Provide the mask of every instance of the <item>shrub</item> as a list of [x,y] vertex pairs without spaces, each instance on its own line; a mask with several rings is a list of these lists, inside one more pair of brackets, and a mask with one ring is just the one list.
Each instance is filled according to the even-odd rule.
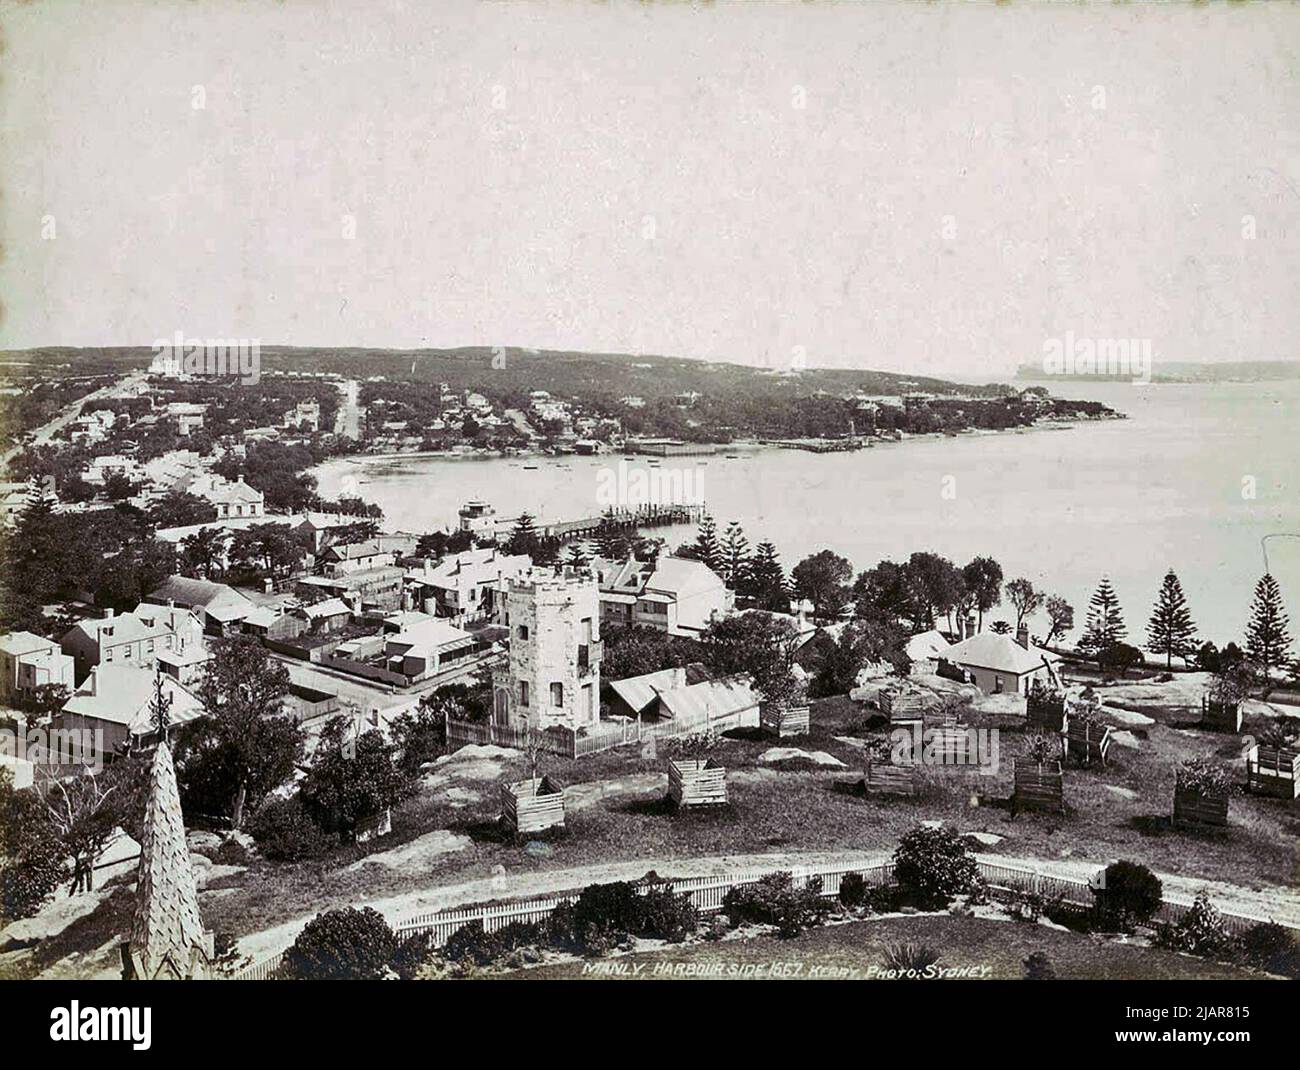
[[413,979],[424,965],[433,957],[434,951],[432,934],[416,932],[400,940],[391,961],[391,966],[400,978],[404,980]]
[[752,885],[739,886],[728,891],[723,901],[723,909],[734,926],[746,922],[775,925],[783,938],[797,936],[807,928],[819,924],[829,907],[821,898],[822,882],[819,877],[812,878],[802,887],[794,887],[792,874],[786,870],[766,875]]
[[241,866],[248,865],[252,859],[249,849],[236,836],[227,836],[212,854],[211,858],[214,863],[224,865]]
[[980,885],[976,862],[963,838],[953,829],[918,826],[904,834],[894,855],[895,877],[898,885],[911,900],[923,908],[935,909],[947,906],[955,896],[973,893]]
[[272,860],[292,862],[318,857],[329,849],[333,840],[312,819],[298,797],[288,799],[271,799],[262,806],[251,824],[250,831],[264,856]]
[[448,961],[472,965],[484,966],[500,964],[508,957],[524,948],[542,948],[550,942],[550,931],[546,926],[533,923],[513,922],[493,932],[485,932],[479,923],[465,926],[455,932],[440,950],[441,956]]
[[1219,766],[1205,759],[1188,759],[1179,766],[1176,775],[1177,787],[1181,790],[1204,796],[1222,796],[1228,792],[1231,782],[1229,775]]
[[0,872],[0,916],[12,920],[27,918],[37,913],[63,880],[67,873],[62,851],[54,844],[35,845],[15,859],[7,860]]
[[681,941],[699,928],[699,914],[688,894],[674,894],[671,885],[654,885],[640,896],[640,920],[636,931],[641,935],[653,937],[676,943]]
[[292,979],[309,980],[376,979],[384,977],[397,950],[397,938],[379,913],[369,907],[358,909],[349,907],[320,913],[307,924],[285,956],[284,965],[287,976]]
[[1016,889],[1006,904],[1007,913],[1015,920],[1036,923],[1042,915],[1046,906],[1046,902],[1043,896],[1039,893],[1027,890]]
[[1128,861],[1116,861],[1104,870],[1102,885],[1094,894],[1098,919],[1105,925],[1121,931],[1129,931],[1150,919],[1162,903],[1162,886],[1160,881],[1146,866]]
[[626,942],[633,936],[647,936],[678,942],[697,930],[699,923],[698,913],[688,895],[676,895],[669,884],[653,883],[643,892],[628,882],[588,885],[574,903],[556,908],[551,917],[551,937],[559,945],[572,947],[588,954],[602,954]]
[[882,961],[886,969],[899,972],[904,979],[918,979],[924,976],[926,969],[938,963],[939,953],[927,945],[909,942],[889,946]]
[[1293,931],[1271,922],[1255,925],[1242,934],[1238,943],[1238,952],[1243,963],[1254,968],[1288,977],[1300,979],[1300,937]]
[[1056,979],[1056,973],[1050,960],[1045,953],[1036,951],[1030,954],[1023,962],[1026,980]]
[[1232,940],[1220,913],[1210,900],[1207,892],[1203,890],[1196,896],[1193,904],[1177,923],[1162,925],[1158,928],[1155,939],[1156,946],[1203,956],[1223,955],[1231,948]]
[[865,880],[861,874],[854,872],[844,874],[841,878],[838,896],[840,903],[848,909],[853,909],[863,905],[866,901],[868,890]]
[[1049,921],[1079,933],[1088,933],[1093,931],[1097,922],[1097,909],[1070,902],[1059,895],[1046,900],[1042,913]]

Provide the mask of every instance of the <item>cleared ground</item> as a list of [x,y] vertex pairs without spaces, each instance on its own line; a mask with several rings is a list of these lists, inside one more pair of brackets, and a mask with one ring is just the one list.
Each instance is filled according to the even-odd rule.
[[815,929],[790,940],[766,936],[691,945],[588,963],[576,962],[519,970],[506,975],[509,979],[672,979],[693,976],[739,979],[880,979],[888,949],[904,943],[925,944],[940,954],[936,966],[965,975],[947,974],[950,979],[1019,979],[1025,976],[1024,960],[1034,952],[1046,955],[1059,979],[1241,979],[1262,977],[1247,971],[1155,949],[1123,945],[1034,924],[948,916],[888,917]]
[[[942,820],[965,832],[983,832],[987,852],[1048,861],[1083,875],[1117,858],[1137,859],[1159,872],[1182,878],[1180,892],[1207,883],[1221,908],[1243,901],[1253,910],[1280,914],[1300,910],[1300,811],[1293,802],[1238,795],[1232,799],[1229,829],[1198,832],[1173,829],[1169,821],[1175,767],[1186,756],[1213,756],[1244,779],[1240,757],[1244,738],[1199,731],[1198,683],[1180,675],[1172,685],[1128,685],[1100,693],[1155,720],[1150,725],[1127,725],[1106,769],[1066,769],[1067,815],[1010,815],[1012,759],[1028,745],[1014,718],[994,713],[971,715],[974,724],[1002,724],[1000,769],[994,776],[950,768],[930,771],[922,797],[912,800],[868,799],[839,790],[862,775],[864,741],[884,731],[865,709],[840,697],[815,704],[810,737],[782,743],[844,762],[838,769],[798,759],[776,763],[763,760],[774,743],[757,737],[724,739],[714,754],[727,767],[731,805],[717,812],[673,815],[663,804],[666,782],[664,754],[649,756],[632,746],[575,762],[548,758],[542,770],[567,785],[568,834],[542,845],[509,843],[497,829],[500,782],[524,776],[523,756],[500,748],[467,748],[444,760],[423,780],[419,793],[395,812],[393,835],[365,846],[340,848],[325,858],[297,865],[255,861],[243,871],[211,875],[199,896],[207,926],[239,935],[254,955],[286,946],[306,918],[331,907],[375,903],[393,918],[409,910],[494,898],[528,896],[599,880],[632,879],[653,868],[666,875],[888,856],[902,834],[922,820]],[[128,916],[130,896],[109,895],[84,917],[10,969],[72,973],[96,972],[85,952],[112,947]],[[1245,731],[1252,734],[1274,710],[1250,706]]]

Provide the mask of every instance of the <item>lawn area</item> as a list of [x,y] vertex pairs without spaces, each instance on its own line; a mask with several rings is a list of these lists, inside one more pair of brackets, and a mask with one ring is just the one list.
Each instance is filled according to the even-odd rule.
[[888,948],[904,943],[922,943],[939,952],[938,967],[970,972],[971,978],[1023,979],[1025,959],[1034,951],[1046,955],[1059,979],[1119,980],[1124,979],[1180,980],[1261,978],[1259,974],[1157,949],[1124,945],[1035,924],[934,915],[884,918],[814,929],[790,940],[769,936],[696,944],[587,963],[575,962],[518,970],[506,975],[510,979],[602,979],[615,978],[670,979],[694,968],[696,976],[724,978],[871,979],[872,968],[882,969]]
[[[839,697],[815,704],[811,735],[785,744],[832,755],[845,763],[844,770],[825,770],[802,761],[773,765],[759,760],[774,742],[757,738],[727,738],[713,752],[728,768],[730,805],[723,810],[671,816],[659,802],[665,790],[663,754],[647,758],[634,746],[575,761],[549,758],[544,769],[570,788],[569,833],[538,853],[504,841],[496,829],[499,779],[524,775],[521,757],[498,758],[497,780],[459,781],[424,791],[394,814],[394,835],[363,848],[345,848],[323,861],[293,865],[254,864],[247,872],[215,882],[203,905],[213,927],[243,934],[331,904],[394,895],[423,886],[486,877],[499,865],[510,875],[634,858],[661,859],[772,851],[887,850],[918,820],[945,819],[964,830],[989,832],[1004,838],[995,848],[1002,853],[1105,862],[1117,857],[1132,857],[1160,870],[1254,886],[1293,883],[1300,839],[1300,815],[1292,803],[1243,795],[1233,798],[1230,829],[1200,832],[1173,829],[1168,820],[1176,764],[1186,756],[1215,754],[1226,764],[1233,763],[1240,740],[1158,724],[1133,732],[1138,749],[1116,746],[1106,770],[1066,769],[1065,786],[1069,815],[1011,815],[1006,804],[1011,792],[1011,759],[1027,745],[1021,730],[1003,730],[1000,770],[993,776],[953,768],[928,771],[922,796],[915,800],[867,799],[837,791],[837,783],[861,778],[862,750],[835,737],[876,735],[861,707]],[[425,860],[418,866],[351,866],[371,851],[385,852],[439,828],[466,839],[462,849]]]
[[[1293,888],[1300,873],[1300,810],[1294,802],[1238,795],[1232,799],[1229,828],[1200,832],[1174,829],[1169,820],[1175,768],[1187,756],[1213,756],[1241,780],[1240,739],[1184,727],[1196,718],[1185,708],[1141,707],[1156,723],[1128,731],[1127,746],[1115,745],[1107,769],[1065,769],[1066,815],[1009,813],[1013,758],[1028,748],[1020,726],[1002,727],[999,770],[993,776],[954,767],[926,770],[921,796],[912,799],[865,798],[839,789],[862,778],[863,752],[857,741],[884,734],[884,725],[842,696],[813,704],[811,735],[780,744],[830,754],[845,766],[825,769],[806,761],[771,763],[760,759],[776,742],[747,731],[721,741],[712,754],[728,768],[729,805],[719,810],[672,815],[662,803],[666,791],[665,748],[650,756],[633,745],[575,761],[548,756],[541,770],[566,785],[568,833],[541,846],[510,843],[497,828],[500,783],[525,776],[523,755],[494,748],[469,748],[444,761],[394,814],[392,835],[365,845],[339,848],[322,859],[290,865],[254,859],[245,869],[204,881],[199,900],[207,927],[241,936],[258,933],[331,907],[359,904],[472,881],[494,882],[487,899],[527,894],[527,879],[555,871],[641,860],[671,875],[673,861],[716,856],[892,851],[902,834],[922,820],[942,820],[966,832],[992,833],[989,852],[1100,866],[1119,857],[1133,859],[1161,872],[1255,888]],[[89,918],[36,952],[45,963],[91,945],[103,934],[124,930],[130,897],[112,896]]]

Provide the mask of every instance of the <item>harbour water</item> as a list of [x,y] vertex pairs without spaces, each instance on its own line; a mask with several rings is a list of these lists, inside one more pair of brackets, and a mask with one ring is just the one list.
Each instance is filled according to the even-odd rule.
[[[661,459],[658,473],[688,475],[721,528],[738,519],[751,543],[773,540],[787,568],[818,549],[829,548],[851,560],[857,570],[925,548],[962,563],[979,554],[1000,561],[1007,579],[1022,575],[1073,603],[1081,626],[1088,598],[1102,574],[1110,575],[1125,612],[1130,641],[1143,641],[1151,604],[1166,568],[1177,570],[1202,635],[1219,643],[1241,639],[1254,584],[1264,570],[1264,535],[1295,535],[1266,541],[1269,566],[1281,585],[1293,623],[1300,624],[1300,383],[1151,385],[1073,382],[1054,387],[1056,395],[1102,400],[1129,418],[1023,431],[915,439],[848,453],[815,454],[787,449],[728,449],[728,455]],[[528,511],[549,521],[599,515],[612,485],[641,486],[629,472],[651,473],[646,458],[596,457],[466,459],[373,457],[333,461],[315,470],[323,496],[357,495],[381,505],[389,528],[421,532],[454,526],[460,505],[472,498],[488,500],[505,517]],[[692,527],[653,530],[673,547],[693,537]]]

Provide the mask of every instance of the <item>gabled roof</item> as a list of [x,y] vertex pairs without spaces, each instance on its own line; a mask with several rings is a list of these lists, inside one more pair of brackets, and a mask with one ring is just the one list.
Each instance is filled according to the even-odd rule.
[[190,577],[172,576],[148,595],[151,601],[164,604],[170,600],[183,607],[200,607],[212,615],[224,619],[231,616],[216,611],[221,609],[239,611],[232,619],[244,616],[254,608],[254,603],[239,592],[227,585]]
[[1003,635],[992,632],[982,632],[950,647],[939,655],[944,659],[955,664],[1018,675],[1029,673],[1043,666],[1044,659],[1051,661],[1059,660],[1059,656],[1032,645],[1027,649],[1021,646],[1009,635]]
[[50,640],[26,631],[19,631],[0,636],[0,650],[12,656],[17,656],[47,649],[54,645]]
[[[62,713],[125,725],[132,734],[149,732],[152,727],[149,705],[153,698],[156,673],[146,668],[126,665],[99,665],[92,669],[90,675],[62,707]],[[169,714],[172,725],[184,724],[203,714],[203,706],[195,696],[172,678],[164,674],[162,678],[164,695],[172,700]]]
[[663,692],[659,697],[661,712],[681,722],[700,723],[734,714],[757,706],[760,700],[746,676],[736,676],[686,686]]
[[722,579],[702,561],[661,555],[646,582],[646,588],[671,594],[679,598],[692,593],[711,590],[723,585]]
[[314,619],[351,613],[350,607],[338,597],[334,597],[302,607],[300,611],[310,619]]
[[148,623],[132,612],[105,618],[89,619],[78,622],[64,637],[64,641],[74,633],[81,633],[93,644],[128,642],[159,637],[169,634],[170,629],[154,616]]
[[703,663],[691,663],[683,668],[673,667],[638,676],[610,682],[610,689],[631,708],[639,713],[651,706],[658,698],[661,693],[672,690],[684,679],[686,685],[696,684],[709,680],[709,674]]
[[471,634],[451,624],[445,619],[432,618],[419,622],[400,632],[389,635],[385,638],[385,648],[405,647],[411,650],[424,650],[435,651],[450,645],[459,644],[474,638]]
[[[323,556],[334,560],[345,561],[357,560],[380,555],[385,553],[373,539],[361,542],[345,544],[332,544],[324,552]],[[358,518],[359,523],[366,518]]]
[[442,589],[459,590],[472,585],[496,582],[504,578],[516,576],[529,570],[532,564],[531,558],[525,554],[514,555],[504,554],[491,546],[460,552],[445,558],[432,568],[408,570],[405,577],[414,582]]
[[906,653],[911,660],[916,661],[942,656],[947,656],[947,652],[950,648],[950,643],[938,630],[932,629],[912,636],[908,641],[905,647]]

